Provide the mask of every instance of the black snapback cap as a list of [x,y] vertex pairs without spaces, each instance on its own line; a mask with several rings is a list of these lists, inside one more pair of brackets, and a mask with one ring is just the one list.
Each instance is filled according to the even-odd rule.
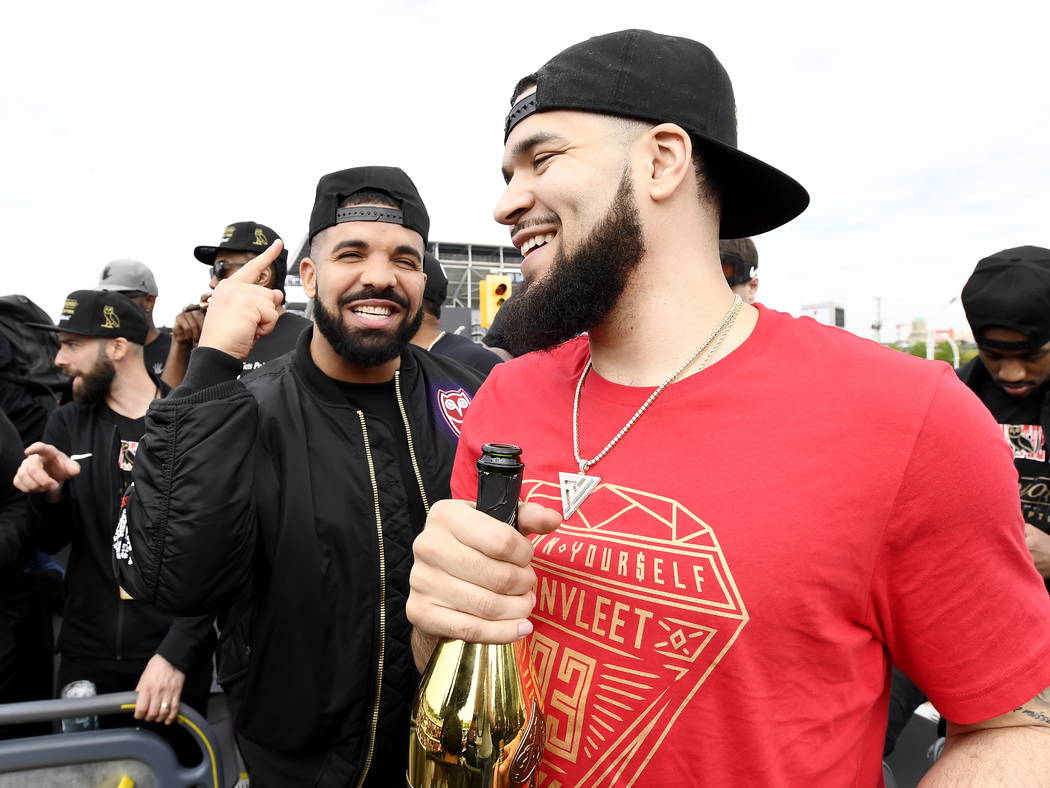
[[514,104],[505,122],[505,140],[517,124],[533,113],[561,109],[578,110],[633,118],[658,124],[667,122],[677,124],[690,134],[704,162],[718,178],[721,196],[720,238],[741,238],[769,231],[800,215],[809,204],[809,195],[799,183],[781,171],[738,150],[735,100],[730,78],[709,47],[690,39],[634,29],[597,36],[565,49],[536,71],[536,91]]
[[[978,346],[1003,350],[1033,350],[1050,342],[1050,249],[1033,246],[1023,246],[1004,250],[980,260],[961,292],[962,305]],[[1009,329],[1025,335],[1026,341],[1010,342],[981,338],[986,329],[994,327]]]
[[447,298],[448,280],[440,261],[432,254],[427,251],[424,255],[424,265],[423,269],[427,277],[423,294],[423,298],[427,299],[438,305],[442,305]]
[[[207,245],[197,246],[194,250],[194,255],[197,260],[208,265],[213,265],[218,251],[238,251],[259,254],[266,250],[275,240],[282,240],[274,230],[267,226],[251,221],[230,223],[225,229],[221,241],[216,245]],[[277,260],[278,266],[287,266],[287,248],[283,248]]]
[[[309,226],[309,236],[311,240],[320,231],[340,223],[354,221],[379,221],[402,225],[419,233],[426,245],[428,238],[430,221],[426,208],[414,184],[407,174],[399,168],[382,166],[366,166],[347,169],[322,176],[318,183]],[[378,191],[390,196],[400,207],[396,208],[357,205],[340,208],[344,200],[356,193],[365,190]]]
[[69,294],[65,300],[60,318],[56,325],[32,323],[26,325],[45,330],[99,338],[124,338],[133,343],[144,345],[149,327],[145,311],[122,293],[114,291],[90,290],[78,290]]

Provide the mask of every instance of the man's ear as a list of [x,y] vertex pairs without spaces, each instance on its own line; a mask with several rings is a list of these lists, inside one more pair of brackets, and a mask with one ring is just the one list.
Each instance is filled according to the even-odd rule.
[[268,288],[272,289],[275,278],[275,271],[273,266],[269,266],[259,274],[256,280],[256,284]]
[[144,302],[143,307],[145,311],[149,314],[153,311],[156,301],[157,296],[152,295],[148,294],[143,298]]
[[664,123],[652,127],[640,139],[646,167],[647,189],[650,196],[654,201],[662,201],[670,198],[682,187],[683,183],[690,184],[695,183],[695,171],[692,158],[693,154],[692,141],[687,132],[676,124]]
[[757,298],[757,294],[759,286],[759,280],[757,276],[751,279],[748,283],[748,293],[750,298],[750,302],[754,302]]
[[301,260],[299,270],[300,281],[304,291],[308,298],[312,299],[316,297],[316,265],[311,258],[307,257]]
[[110,361],[116,362],[121,361],[127,355],[129,348],[129,341],[125,338],[121,337],[117,337],[107,341],[106,353]]

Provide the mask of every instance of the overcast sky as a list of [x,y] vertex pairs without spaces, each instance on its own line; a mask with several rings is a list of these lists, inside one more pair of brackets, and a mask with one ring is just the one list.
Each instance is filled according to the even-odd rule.
[[1009,0],[982,5],[940,2],[581,2],[311,2],[53,2],[3,3],[0,57],[0,221],[9,271],[4,291],[25,293],[56,317],[66,292],[94,285],[106,261],[131,256],[151,265],[159,281],[158,323],[170,324],[172,314],[207,288],[207,269],[191,257],[194,245],[218,242],[226,223],[253,218],[295,242],[305,233],[317,177],[329,171],[364,164],[398,164],[414,178],[432,214],[432,240],[507,244],[507,232],[490,218],[503,183],[499,174],[503,120],[513,84],[566,46],[596,34],[634,26],[695,38],[711,46],[735,82],[741,148],[792,174],[811,192],[812,205],[797,221],[756,239],[760,254],[760,301],[795,314],[811,302],[836,301],[845,306],[848,329],[870,337],[877,295],[882,297],[883,340],[894,338],[894,325],[924,314],[939,327],[966,325],[955,298],[979,257],[1023,243],[1050,247],[1050,58],[1046,48],[1050,3]]

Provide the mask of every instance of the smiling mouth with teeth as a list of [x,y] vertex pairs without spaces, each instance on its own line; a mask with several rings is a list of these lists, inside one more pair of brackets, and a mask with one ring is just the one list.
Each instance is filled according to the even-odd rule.
[[388,307],[366,305],[357,307],[350,310],[355,314],[368,319],[380,319],[388,317],[392,314],[392,310]]
[[553,240],[556,234],[552,232],[531,237],[523,243],[520,249],[520,253],[524,256],[534,249],[544,245]]

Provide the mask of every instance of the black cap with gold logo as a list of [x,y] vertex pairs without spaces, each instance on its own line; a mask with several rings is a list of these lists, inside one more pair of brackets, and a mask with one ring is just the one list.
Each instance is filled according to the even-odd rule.
[[[218,252],[222,250],[229,251],[249,252],[259,254],[266,250],[272,243],[280,238],[275,231],[268,227],[252,221],[245,221],[232,223],[225,228],[222,239],[218,245],[210,245],[197,246],[194,250],[194,255],[197,260],[208,265],[212,265]],[[285,247],[279,256],[278,263],[284,265],[287,259],[287,251]]]
[[148,320],[144,310],[120,292],[95,290],[77,290],[67,296],[57,325],[31,323],[27,325],[45,330],[101,338],[124,338],[135,344],[144,344],[148,333]]

